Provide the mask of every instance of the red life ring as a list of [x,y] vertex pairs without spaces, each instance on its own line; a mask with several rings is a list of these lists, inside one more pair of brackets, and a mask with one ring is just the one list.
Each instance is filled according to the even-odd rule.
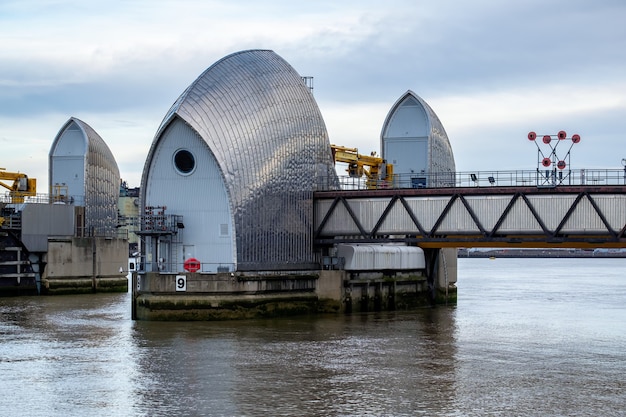
[[200,261],[195,258],[192,257],[185,260],[183,265],[185,270],[186,270],[193,273],[193,272],[197,272],[201,267]]

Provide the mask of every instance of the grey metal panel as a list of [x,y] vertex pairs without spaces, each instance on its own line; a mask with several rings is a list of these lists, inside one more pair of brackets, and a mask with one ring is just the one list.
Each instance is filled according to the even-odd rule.
[[485,230],[492,230],[504,212],[506,208],[512,199],[514,195],[499,195],[495,196],[469,196],[465,197],[468,204],[477,216],[481,224]]
[[615,231],[619,231],[623,226],[623,221],[626,217],[626,195],[594,195],[592,197],[600,210],[604,215],[610,226]]
[[[340,235],[356,235],[360,233],[356,224],[343,204],[338,204],[333,211],[324,228],[324,231],[328,231],[331,235],[335,234]],[[322,220],[331,207],[333,200],[318,200],[315,205],[316,207],[316,223],[315,228],[318,229]]]
[[416,226],[404,206],[397,200],[378,230],[379,233],[384,234],[392,234],[397,233],[398,230],[416,230]]
[[312,192],[318,188],[318,179],[336,178],[326,127],[318,107],[310,91],[298,73],[285,61],[273,52],[266,50],[252,50],[232,54],[215,63],[185,90],[165,116],[149,152],[142,179],[142,194],[151,174],[150,163],[159,145],[159,138],[170,123],[177,117],[185,121],[205,141],[218,164],[229,196],[234,225],[238,269],[266,269],[310,267],[316,261],[312,246],[313,214],[312,205]]
[[513,233],[517,232],[522,233],[535,232],[542,231],[541,226],[523,200],[517,199],[497,231],[504,233]]
[[49,236],[73,236],[75,227],[74,218],[75,206],[62,204],[26,204],[22,210],[22,231],[21,240],[29,251],[34,252],[47,252],[47,240]]
[[414,177],[419,177],[423,169],[424,173],[428,171],[428,137],[417,137],[407,141],[405,138],[386,138],[385,143],[385,155],[388,155],[387,162],[393,164],[394,172],[403,179],[412,177],[406,173],[413,172],[418,173]]
[[66,187],[65,191],[67,196],[71,196],[77,205],[84,206],[85,196],[85,162],[87,150],[87,140],[84,133],[76,123],[66,124],[53,143],[50,151],[49,166],[49,191],[52,195],[54,191],[52,187],[57,185]]
[[606,231],[607,228],[602,221],[591,204],[590,204],[588,199],[582,199],[574,211],[565,223],[561,230],[564,232],[583,232],[587,233],[592,232],[599,232]]
[[552,196],[529,196],[528,199],[531,204],[548,229],[552,231],[556,229],[563,218],[576,199],[576,195],[556,195]]
[[407,199],[408,206],[409,206],[426,232],[430,232],[446,206],[450,202],[450,197],[430,197],[426,198],[411,198]]
[[368,232],[372,230],[388,204],[390,199],[352,199],[348,201],[348,203],[360,222],[362,227]]
[[459,199],[456,199],[449,209],[449,211],[437,229],[437,233],[455,233],[461,230],[465,233],[474,233],[479,232],[478,227],[470,215],[467,209]]
[[50,184],[54,185],[58,185],[66,187],[67,195],[73,198],[75,204],[84,206],[85,198],[85,160],[84,156],[56,156],[49,162],[51,163],[50,170],[53,176],[50,180]]
[[54,140],[49,153],[49,186],[51,193],[55,183],[63,183],[75,185],[76,178],[63,163],[65,158],[72,157],[72,170],[77,170],[80,164],[77,158],[83,157],[83,176],[82,193],[77,193],[75,188],[71,190],[70,196],[74,198],[74,204],[80,205],[84,204],[85,210],[85,226],[89,232],[93,232],[97,235],[110,235],[116,233],[117,219],[117,204],[119,196],[120,178],[119,169],[111,151],[102,138],[86,123],[79,119],[72,117],[62,127]]

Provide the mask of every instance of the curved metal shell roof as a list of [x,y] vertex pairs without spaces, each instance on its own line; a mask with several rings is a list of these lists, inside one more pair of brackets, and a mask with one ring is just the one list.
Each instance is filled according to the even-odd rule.
[[191,127],[204,141],[214,156],[221,172],[228,196],[234,228],[238,269],[270,270],[306,267],[314,263],[312,245],[312,193],[321,179],[336,178],[326,127],[315,100],[299,74],[282,58],[270,50],[250,50],[232,54],[223,58],[207,69],[186,89],[169,110],[155,136],[144,169],[141,188],[144,205],[151,160],[155,157],[161,137],[171,123],[179,118]]
[[[423,130],[422,134],[428,138],[428,173],[454,172],[456,168],[452,149],[446,132],[440,120],[428,103],[412,91],[408,89],[394,104],[391,108],[384,122],[381,134],[381,149],[384,149],[384,142],[388,135],[389,130],[400,107],[408,103],[417,103],[422,110],[426,120],[414,121],[421,126],[417,130]],[[388,156],[383,154],[383,158]]]
[[[70,193],[70,197],[76,197],[74,203],[85,207],[85,227],[96,234],[107,235],[115,232],[117,224],[117,204],[119,196],[120,176],[118,165],[109,147],[96,131],[88,124],[78,118],[72,117],[62,126],[54,140],[49,153],[49,186],[51,193],[56,182],[69,184],[74,177],[82,178],[81,189]],[[80,166],[67,164],[63,158],[81,159]],[[80,137],[79,142],[69,138],[72,132],[79,132]],[[58,164],[53,163],[57,158],[62,162]]]

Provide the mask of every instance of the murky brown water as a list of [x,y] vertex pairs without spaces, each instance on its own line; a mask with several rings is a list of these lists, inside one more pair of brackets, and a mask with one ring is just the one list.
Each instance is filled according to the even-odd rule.
[[131,322],[129,294],[55,297],[0,298],[0,375],[4,394],[0,406],[0,416],[256,416],[279,415],[316,416],[623,416],[626,410],[626,259],[495,259],[459,259],[459,306],[407,312],[260,321],[183,323]]

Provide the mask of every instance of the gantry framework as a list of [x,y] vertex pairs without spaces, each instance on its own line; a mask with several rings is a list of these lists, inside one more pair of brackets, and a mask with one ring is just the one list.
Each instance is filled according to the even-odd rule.
[[328,191],[315,193],[315,245],[326,246],[338,243],[369,243],[404,242],[426,248],[449,247],[617,248],[626,246],[626,186],[574,186],[544,189],[536,187],[510,187],[431,189],[404,189],[361,191]]

